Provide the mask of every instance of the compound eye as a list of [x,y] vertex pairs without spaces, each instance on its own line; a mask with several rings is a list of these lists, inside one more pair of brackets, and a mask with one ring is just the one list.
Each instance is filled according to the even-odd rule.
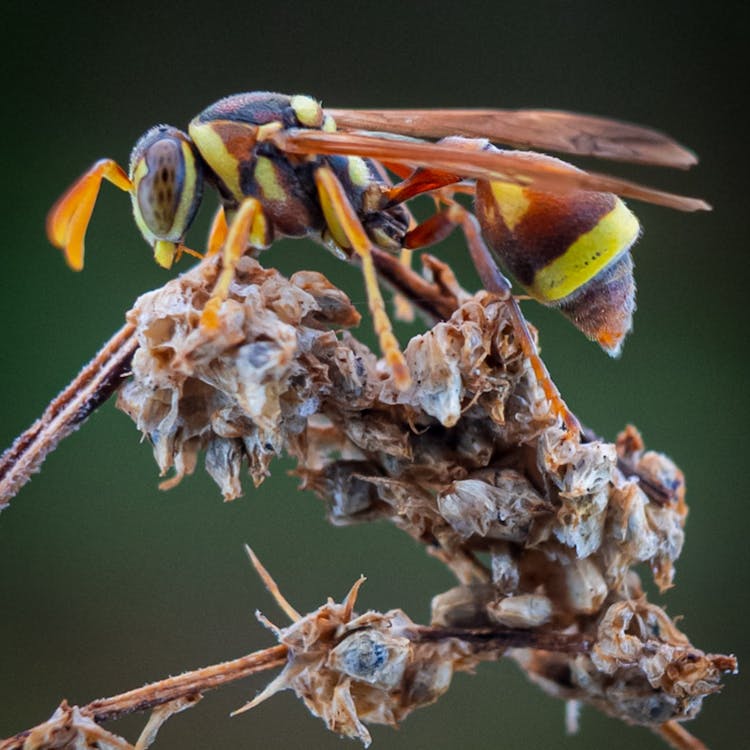
[[182,240],[196,213],[202,194],[202,172],[194,154],[192,144],[187,135],[169,126],[158,126],[143,136],[134,149],[131,159],[131,179],[134,185],[133,198],[133,209],[136,220],[146,240],[152,245],[159,239],[177,243]]

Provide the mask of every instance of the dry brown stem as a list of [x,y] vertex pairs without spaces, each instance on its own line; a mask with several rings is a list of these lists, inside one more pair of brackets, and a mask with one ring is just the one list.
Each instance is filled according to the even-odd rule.
[[47,455],[55,449],[60,441],[76,430],[96,408],[108,399],[121,383],[136,347],[133,324],[126,324],[112,337],[74,379],[49,405],[41,417],[17,438],[12,445],[0,458],[0,510],[6,507],[12,498],[40,467]]
[[[0,742],[0,750],[42,750],[46,748],[76,747],[75,741],[85,738],[100,723],[116,719],[131,713],[153,710],[168,704],[180,703],[180,711],[191,706],[207,691],[244,678],[252,674],[281,666],[286,662],[287,650],[282,644],[237,659],[161,680],[110,698],[96,700],[80,708],[63,703],[48,721]],[[92,735],[98,741],[102,741],[104,731],[102,736]],[[122,740],[123,747],[130,748],[129,744]]]

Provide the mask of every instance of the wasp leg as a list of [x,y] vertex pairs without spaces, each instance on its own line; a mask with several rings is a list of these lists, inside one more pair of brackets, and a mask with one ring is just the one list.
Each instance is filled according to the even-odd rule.
[[[415,170],[400,164],[385,162],[386,167],[403,179],[403,180],[386,192],[386,206],[405,205],[405,201],[417,196],[441,189],[452,184],[455,190],[459,188],[454,184],[461,180],[460,175],[428,169],[419,169]],[[439,212],[421,225],[411,224],[407,237],[411,237],[411,241],[406,243],[400,255],[401,261],[407,268],[411,268],[412,256],[412,249],[422,249],[438,242],[448,236],[455,225],[448,222],[443,226],[445,219]],[[439,195],[433,195],[437,209],[440,204]]]
[[403,390],[410,385],[411,379],[405,360],[393,332],[379,287],[372,257],[372,243],[365,231],[340,182],[328,167],[321,167],[315,171],[315,179],[327,224],[332,234],[346,240],[349,246],[359,257],[361,261],[369,307],[375,332],[378,337],[381,350],[392,373],[397,387]]
[[227,223],[226,216],[223,206],[219,206],[213,218],[209,232],[208,245],[206,256],[209,257],[219,252],[222,248],[227,238],[229,228]]
[[[414,307],[405,295],[396,292],[393,297],[394,314],[396,319],[403,322],[413,322],[415,316]],[[408,177],[413,170],[403,165],[384,164],[374,160],[372,161],[383,183],[392,188],[392,182],[388,173],[387,169],[392,171],[401,178]],[[412,270],[413,253],[411,249],[404,247],[399,251],[399,263],[408,270]],[[403,208],[409,220],[409,231],[417,227],[417,222],[407,205],[403,203]]]
[[404,246],[412,250],[420,250],[425,249],[446,239],[460,223],[454,220],[449,209],[443,209],[409,231],[404,238]]
[[67,264],[74,270],[82,270],[84,262],[84,238],[100,188],[102,179],[106,179],[127,193],[132,190],[133,184],[123,169],[111,159],[102,159],[97,162],[74,183],[56,202],[47,216],[46,231],[51,244],[63,251]]
[[516,298],[512,295],[510,283],[501,272],[481,235],[481,229],[477,218],[470,212],[458,204],[450,201],[447,208],[431,217],[406,235],[405,244],[416,249],[444,239],[456,226],[460,226],[465,236],[473,262],[484,287],[503,298],[508,306],[515,335],[524,355],[531,365],[537,382],[542,389],[554,415],[562,420],[569,432],[580,436],[581,428],[579,421],[566,405],[537,350],[536,345],[518,305]]
[[402,180],[409,178],[414,172],[414,168],[407,165],[396,162],[390,162],[382,159],[382,161],[375,162],[391,172],[392,172]]
[[[408,323],[413,322],[415,316],[414,307],[405,295],[396,292],[393,297],[394,316],[397,320]],[[413,253],[411,249],[406,248],[402,248],[399,254],[399,262],[405,269],[412,270]]]
[[458,174],[429,169],[417,169],[408,177],[390,189],[386,194],[386,207],[403,203],[414,197],[460,182],[463,178]]
[[201,260],[205,257],[203,254],[188,247],[183,244],[179,244],[177,247],[175,262],[179,261],[183,253],[198,259]]
[[257,199],[249,197],[242,202],[233,219],[223,246],[222,270],[214,287],[212,295],[205,307],[201,316],[201,325],[211,330],[219,327],[219,311],[222,304],[227,298],[237,263],[247,250],[248,246],[259,248],[267,247],[269,243],[269,226],[261,205]]

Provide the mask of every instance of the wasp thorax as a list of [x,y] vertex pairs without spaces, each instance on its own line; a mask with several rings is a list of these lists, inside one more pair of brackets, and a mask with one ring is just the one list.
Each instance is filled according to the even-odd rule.
[[[174,128],[162,125],[151,129],[139,140],[131,155],[130,176],[134,186],[132,194],[134,217],[146,241],[155,247],[160,243],[163,254],[165,244],[175,244],[181,242],[196,213],[202,194],[202,173],[193,151],[193,146],[187,135]],[[172,258],[164,258],[160,263],[170,265]]]

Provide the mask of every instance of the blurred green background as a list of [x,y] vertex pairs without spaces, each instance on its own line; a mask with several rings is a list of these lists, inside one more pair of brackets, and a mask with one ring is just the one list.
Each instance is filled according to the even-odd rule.
[[[635,252],[639,290],[636,326],[620,360],[613,362],[553,313],[527,303],[528,317],[540,327],[545,359],[564,395],[586,423],[611,439],[629,421],[639,426],[649,446],[669,453],[687,473],[691,512],[674,590],[659,598],[700,648],[748,657],[749,569],[747,461],[747,196],[744,104],[747,67],[739,2],[690,9],[686,3],[501,2],[363,3],[243,2],[134,4],[58,3],[41,12],[31,3],[14,0],[3,9],[3,283],[0,298],[0,446],[7,447],[118,327],[135,297],[169,278],[155,266],[132,221],[127,197],[105,184],[88,236],[86,271],[72,274],[43,237],[44,214],[62,190],[96,158],[110,156],[126,166],[130,147],[147,127],[164,121],[183,127],[202,108],[228,93],[262,89],[310,93],[331,106],[542,106],[596,113],[648,124],[669,132],[699,152],[702,163],[691,175],[615,166],[612,171],[707,198],[716,207],[712,214],[684,215],[648,206],[635,206],[646,230]],[[161,494],[152,454],[129,420],[108,403],[56,451],[0,519],[0,737],[43,721],[63,697],[80,704],[165,676],[238,656],[273,642],[252,617],[257,606],[278,622],[282,619],[247,563],[241,544],[250,542],[298,610],[309,611],[330,595],[340,598],[360,573],[368,575],[361,607],[402,607],[416,620],[427,621],[430,597],[454,584],[447,572],[407,538],[384,524],[335,530],[326,523],[320,501],[297,490],[282,461],[263,487],[228,505],[202,469],[171,492]],[[442,701],[409,717],[400,731],[374,727],[374,741],[379,748],[609,747],[661,748],[657,737],[584,710],[579,736],[564,736],[563,706],[528,684],[511,663],[483,665],[476,676],[459,675]],[[341,747],[288,692],[239,719],[227,716],[270,679],[262,676],[207,696],[202,705],[166,723],[156,747]],[[690,728],[713,748],[744,746],[750,692],[743,677],[731,677]],[[305,266],[325,271],[363,302],[360,274],[308,242],[279,243],[263,259],[287,272]],[[476,285],[459,238],[440,250],[469,286]],[[201,245],[212,206],[203,210],[191,244]],[[134,741],[143,718],[112,725]],[[400,328],[402,342],[415,329]]]

